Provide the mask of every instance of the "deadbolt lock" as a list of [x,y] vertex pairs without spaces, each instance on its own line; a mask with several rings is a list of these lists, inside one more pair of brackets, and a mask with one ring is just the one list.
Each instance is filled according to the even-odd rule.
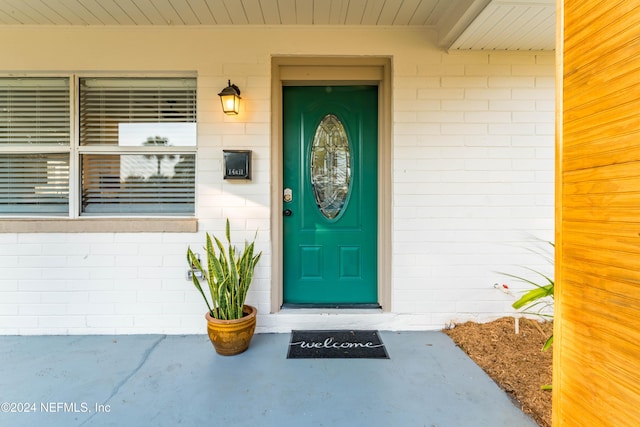
[[285,188],[283,194],[283,201],[286,202],[291,202],[293,199],[293,193],[291,188]]

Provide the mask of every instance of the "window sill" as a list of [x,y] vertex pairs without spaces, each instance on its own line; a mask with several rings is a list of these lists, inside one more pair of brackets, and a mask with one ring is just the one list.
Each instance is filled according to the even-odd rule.
[[84,218],[80,219],[0,219],[0,233],[109,233],[113,232],[124,233],[155,232],[161,232],[184,233],[197,232],[199,221],[195,218],[122,218],[115,219]]

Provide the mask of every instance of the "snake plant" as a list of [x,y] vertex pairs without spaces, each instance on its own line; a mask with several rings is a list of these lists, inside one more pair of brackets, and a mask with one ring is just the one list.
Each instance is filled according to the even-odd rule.
[[[187,261],[191,269],[192,282],[205,301],[210,315],[214,318],[224,320],[231,320],[243,317],[243,308],[247,294],[253,278],[255,267],[261,256],[262,252],[255,253],[255,239],[250,243],[245,241],[244,249],[240,252],[231,244],[229,219],[226,223],[226,246],[216,237],[206,233],[206,242],[204,247],[206,254],[206,270],[196,255],[189,246],[187,253]],[[198,276],[202,277],[208,288],[211,301],[207,297]]]

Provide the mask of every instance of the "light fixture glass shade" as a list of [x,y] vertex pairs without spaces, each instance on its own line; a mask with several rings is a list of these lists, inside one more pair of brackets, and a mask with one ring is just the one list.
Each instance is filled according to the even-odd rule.
[[240,99],[240,90],[235,84],[231,84],[229,79],[228,86],[223,89],[218,95],[220,96],[222,105],[223,112],[228,115],[237,115],[239,111]]

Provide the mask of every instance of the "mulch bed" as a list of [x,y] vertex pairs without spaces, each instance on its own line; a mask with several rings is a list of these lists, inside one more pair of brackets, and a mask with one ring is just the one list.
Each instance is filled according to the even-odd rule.
[[516,336],[513,317],[505,317],[494,321],[482,324],[471,322],[455,325],[455,328],[443,330],[454,342],[504,390],[520,405],[522,410],[533,418],[540,426],[551,427],[551,409],[552,394],[551,390],[542,390],[540,386],[552,384],[552,349],[542,353],[541,349],[547,339],[553,333],[553,322],[540,322],[528,319],[520,319],[520,332]]

